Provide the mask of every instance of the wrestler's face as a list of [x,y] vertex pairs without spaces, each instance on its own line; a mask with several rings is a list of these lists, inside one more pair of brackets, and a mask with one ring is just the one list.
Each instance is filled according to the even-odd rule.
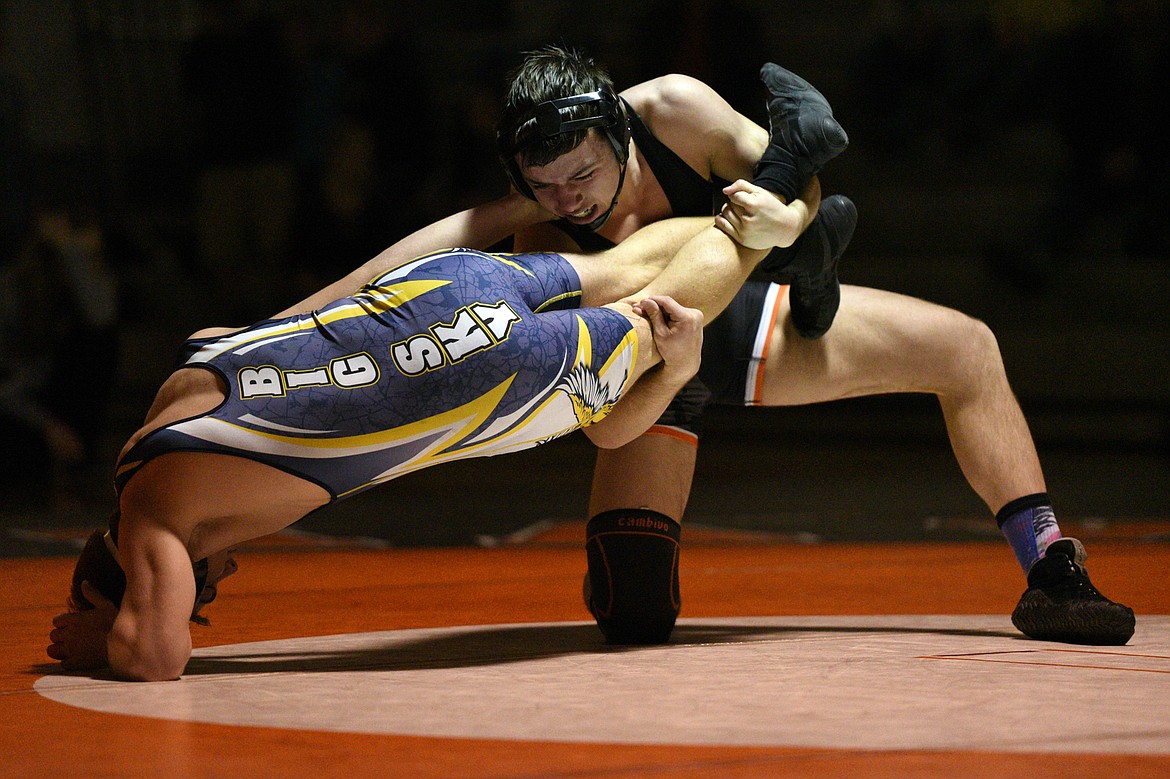
[[621,177],[621,167],[610,143],[595,130],[590,130],[584,142],[546,165],[522,165],[522,173],[540,205],[557,216],[576,224],[588,224],[606,211],[612,202]]
[[217,595],[218,583],[236,573],[238,569],[234,556],[236,550],[233,548],[211,555],[207,558],[208,564],[208,573],[205,585],[197,600],[194,612],[196,616],[202,608],[213,601]]

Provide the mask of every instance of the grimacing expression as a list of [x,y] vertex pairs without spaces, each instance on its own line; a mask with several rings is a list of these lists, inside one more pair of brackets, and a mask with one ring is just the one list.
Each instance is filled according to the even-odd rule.
[[546,165],[526,165],[520,156],[522,174],[540,205],[557,216],[576,224],[588,224],[606,211],[613,200],[621,178],[621,167],[609,141],[592,128],[581,144]]

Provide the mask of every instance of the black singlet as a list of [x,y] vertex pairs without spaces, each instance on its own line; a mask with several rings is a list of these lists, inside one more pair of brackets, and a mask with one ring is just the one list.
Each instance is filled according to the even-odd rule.
[[[706,328],[701,367],[697,377],[681,391],[659,421],[661,425],[683,428],[697,435],[702,408],[710,404],[745,405],[745,389],[757,335],[757,327],[766,305],[769,282],[750,279],[737,294],[724,313]],[[653,135],[641,117],[623,98],[631,124],[631,135],[667,197],[673,216],[701,216],[715,214],[724,201],[722,190],[726,181],[706,179],[691,167],[677,154]],[[552,223],[577,243],[581,250],[587,252],[601,251],[615,246],[613,241],[586,228],[561,219]]]

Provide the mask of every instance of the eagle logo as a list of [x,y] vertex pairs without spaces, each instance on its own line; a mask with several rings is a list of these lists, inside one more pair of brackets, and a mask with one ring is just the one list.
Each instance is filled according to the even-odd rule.
[[592,341],[590,332],[584,321],[578,315],[579,335],[577,354],[573,366],[557,385],[556,389],[565,392],[569,397],[579,427],[598,422],[610,413],[620,396],[620,389],[626,382],[625,375],[612,392],[592,368]]
[[556,388],[568,394],[579,426],[598,422],[610,413],[618,398],[615,394],[611,395],[595,373],[586,365],[576,365],[567,376],[562,379]]

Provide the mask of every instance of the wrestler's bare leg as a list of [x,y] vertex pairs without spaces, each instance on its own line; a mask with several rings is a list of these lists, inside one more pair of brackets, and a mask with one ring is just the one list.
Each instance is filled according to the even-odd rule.
[[841,309],[833,328],[818,342],[799,338],[788,323],[788,301],[783,298],[764,371],[762,405],[784,406],[887,393],[928,393],[938,396],[953,449],[964,476],[993,513],[1014,498],[1046,491],[1043,475],[1031,433],[1008,382],[996,339],[986,324],[959,312],[914,298],[880,290],[843,285]]
[[651,430],[618,449],[598,450],[590,499],[588,516],[593,517],[608,511],[631,508],[650,509],[680,522],[689,499],[697,455],[696,443]]
[[[783,295],[764,370],[761,404],[769,406],[799,405],[884,393],[930,393],[938,397],[956,458],[967,480],[993,513],[1014,498],[1046,491],[1043,474],[1029,428],[1008,383],[995,337],[983,323],[959,312],[917,299],[879,290],[846,285],[842,287],[842,306],[834,327],[819,341],[800,338],[790,324],[788,297]],[[589,515],[624,507],[650,508],[680,521],[688,500],[695,460],[695,447],[676,438],[648,433],[623,448],[599,452]]]
[[[775,364],[765,367],[765,403],[779,405],[886,392],[926,392],[938,396],[955,456],[969,483],[991,509],[1027,574],[1028,587],[1012,614],[1012,623],[1025,634],[1036,639],[1095,645],[1124,645],[1133,635],[1136,623],[1132,609],[1108,599],[1094,588],[1083,565],[1087,556],[1079,540],[1061,537],[1049,505],[1039,527],[1032,509],[1020,509],[1020,501],[1049,500],[1033,439],[1006,377],[996,339],[984,324],[953,310],[879,290],[844,287],[839,320],[823,340],[814,344],[792,336],[787,328],[774,335]],[[1039,534],[1055,532],[1042,547]]]

